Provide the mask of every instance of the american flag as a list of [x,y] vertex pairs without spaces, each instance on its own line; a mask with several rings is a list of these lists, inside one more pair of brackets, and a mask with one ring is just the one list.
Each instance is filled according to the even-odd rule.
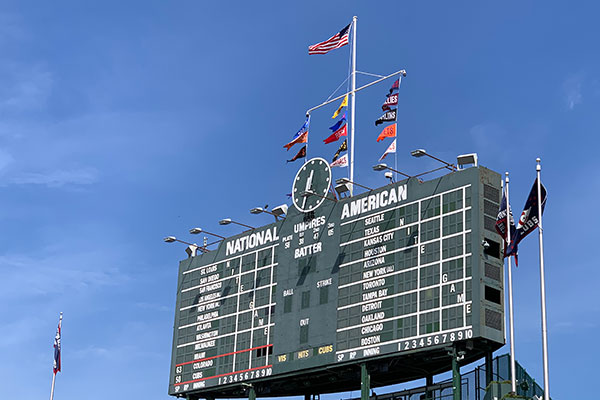
[[61,370],[61,330],[62,316],[62,312],[61,314],[58,326],[56,335],[54,341],[54,360],[53,369],[54,375]]
[[349,33],[351,24],[348,24],[347,26],[326,41],[322,42],[309,46],[309,55],[320,54],[325,54],[334,49],[336,49],[348,44],[349,38]]

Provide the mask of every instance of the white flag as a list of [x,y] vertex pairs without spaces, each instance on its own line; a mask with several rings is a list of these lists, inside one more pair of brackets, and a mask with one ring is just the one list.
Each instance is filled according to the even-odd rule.
[[330,167],[344,167],[348,166],[348,156],[349,155],[345,154],[332,163],[331,162]]
[[379,160],[380,161],[384,160],[386,156],[390,153],[396,153],[396,139],[394,139],[394,140],[390,145],[383,155],[381,157]]

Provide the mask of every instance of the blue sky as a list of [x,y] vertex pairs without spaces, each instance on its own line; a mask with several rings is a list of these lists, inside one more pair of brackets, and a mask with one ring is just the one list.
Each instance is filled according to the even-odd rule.
[[[323,101],[347,77],[349,46],[323,56],[307,56],[307,46],[326,39],[358,16],[358,70],[384,75],[405,67],[408,73],[399,90],[398,168],[412,174],[438,166],[433,160],[411,158],[409,151],[420,147],[450,162],[461,153],[478,152],[481,165],[511,174],[511,203],[518,214],[535,177],[535,157],[542,157],[542,177],[549,194],[544,221],[545,230],[551,394],[556,400],[583,397],[596,368],[600,304],[596,295],[600,273],[593,255],[599,218],[592,209],[600,190],[597,155],[600,120],[600,56],[597,51],[599,7],[591,2],[413,3],[331,2],[226,2],[39,2],[6,0],[0,5],[0,279],[0,318],[3,330],[0,398],[38,399],[48,395],[51,380],[52,344],[59,312],[63,310],[63,370],[57,377],[56,399],[100,399],[135,396],[151,400],[168,398],[167,393],[178,260],[185,256],[183,246],[163,244],[166,234],[194,241],[186,232],[195,225],[226,235],[238,233],[234,226],[220,227],[217,221],[227,216],[254,225],[271,222],[267,215],[249,215],[250,207],[283,204],[299,164],[285,164],[296,148],[287,153],[281,148],[303,123],[305,110]],[[520,268],[514,272],[517,358],[538,381],[542,381],[537,235],[531,235],[520,245]],[[386,184],[383,176],[370,168],[388,145],[374,142],[379,131],[373,124],[388,86],[385,82],[357,95],[356,181],[372,187]],[[326,137],[335,105],[313,114],[311,144]],[[309,155],[330,158],[338,145],[315,145]],[[372,79],[360,76],[359,85]]]

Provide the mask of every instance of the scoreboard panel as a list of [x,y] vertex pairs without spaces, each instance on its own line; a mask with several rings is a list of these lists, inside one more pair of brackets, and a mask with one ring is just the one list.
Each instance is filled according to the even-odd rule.
[[[503,269],[501,239],[493,229],[500,199],[500,175],[482,166],[454,172],[427,182],[410,179],[345,199],[327,199],[307,213],[292,206],[284,220],[225,239],[216,250],[180,262],[169,395],[193,397],[242,397],[246,384],[252,384],[259,396],[273,396],[346,390],[357,388],[357,364],[368,363],[374,385],[397,383],[449,370],[451,365],[448,349],[454,345],[464,352],[467,363],[504,344]],[[311,173],[306,188],[310,190],[311,180],[319,174]]]

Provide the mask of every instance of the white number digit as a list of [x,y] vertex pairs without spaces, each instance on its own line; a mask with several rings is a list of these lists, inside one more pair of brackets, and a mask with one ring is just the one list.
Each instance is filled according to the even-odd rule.
[[177,366],[176,369],[176,373],[180,374],[181,372],[182,374],[182,366]]
[[431,346],[432,342],[432,338],[430,337],[428,337],[427,340],[427,345],[430,346]]
[[450,341],[455,341],[455,334],[453,331],[450,335]]
[[466,333],[466,337],[470,339],[471,337],[472,339],[473,334],[472,330],[467,330]]
[[463,332],[461,331],[460,330],[457,334],[459,340],[461,340],[463,337]]
[[417,344],[417,341],[416,340],[412,340],[412,347],[413,349],[416,348]]
[[443,334],[442,337],[443,338],[442,342],[445,343],[447,338],[447,334]]
[[422,347],[424,346],[424,339],[421,339],[419,343],[419,346]]
[[409,342],[406,342],[404,343],[405,347],[404,345],[404,350],[408,350],[409,348]]
[[179,375],[175,377],[175,383],[180,383],[181,381],[181,375],[180,377]]

